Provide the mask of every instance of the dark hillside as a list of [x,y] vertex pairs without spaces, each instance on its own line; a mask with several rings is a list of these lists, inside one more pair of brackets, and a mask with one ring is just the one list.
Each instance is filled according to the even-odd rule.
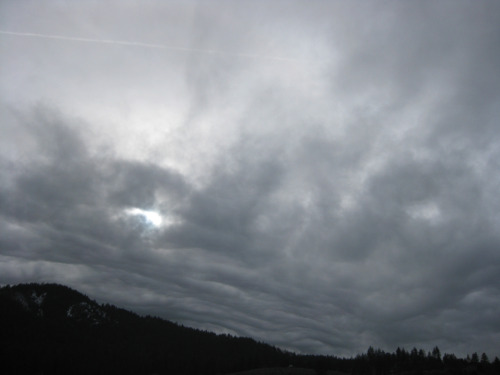
[[264,366],[287,366],[289,354],[266,344],[260,343],[248,338],[237,338],[227,335],[220,335],[184,327],[168,321],[148,316],[142,317],[111,305],[100,305],[83,294],[64,286],[53,284],[24,284],[0,289],[0,361],[4,374],[15,373],[64,373],[83,374],[96,373],[145,374],[149,373],[208,374],[224,373]]
[[303,355],[287,352],[249,338],[239,338],[228,335],[219,335],[186,327],[161,319],[149,316],[144,317],[108,304],[101,305],[73,289],[58,284],[23,284],[0,288],[0,374],[153,374],[208,375],[238,373],[238,375],[283,375],[400,374],[500,374],[500,362],[497,357],[491,362],[485,354],[474,353],[464,360],[452,354],[441,354],[436,346],[431,353],[413,348],[411,352],[399,347],[394,354],[370,347],[367,352],[350,359],[343,359],[332,356]]

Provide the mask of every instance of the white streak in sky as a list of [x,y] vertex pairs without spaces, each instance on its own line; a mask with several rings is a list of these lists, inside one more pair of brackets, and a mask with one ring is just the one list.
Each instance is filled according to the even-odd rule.
[[249,54],[234,52],[215,50],[190,48],[148,43],[125,41],[102,39],[98,39],[75,37],[45,34],[21,32],[17,32],[2,30],[0,30],[0,34],[16,36],[49,39],[69,41],[91,43],[107,44],[129,46],[177,51],[186,52],[191,52],[229,56],[253,59],[262,59],[282,61],[312,61],[314,60],[289,58],[285,57],[270,56]]

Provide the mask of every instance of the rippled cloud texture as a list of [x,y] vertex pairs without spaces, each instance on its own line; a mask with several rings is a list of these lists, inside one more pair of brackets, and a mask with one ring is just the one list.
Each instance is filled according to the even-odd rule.
[[352,356],[371,345],[393,351],[397,346],[433,348],[462,355],[476,351],[499,356],[500,321],[500,5],[492,1],[459,2],[167,1],[68,2],[2,1],[0,11],[0,284],[39,281],[65,283],[101,300],[199,328],[252,337],[290,350]]

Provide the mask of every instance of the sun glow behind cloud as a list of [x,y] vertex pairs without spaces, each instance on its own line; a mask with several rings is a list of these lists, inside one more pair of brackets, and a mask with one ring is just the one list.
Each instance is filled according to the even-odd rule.
[[137,208],[126,209],[125,212],[126,214],[136,216],[140,216],[144,218],[146,222],[154,227],[159,227],[163,224],[163,220],[162,216],[158,213],[154,211],[150,211]]

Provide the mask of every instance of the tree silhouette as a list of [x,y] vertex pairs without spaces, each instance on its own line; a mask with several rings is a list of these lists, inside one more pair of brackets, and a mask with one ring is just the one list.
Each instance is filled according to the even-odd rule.
[[441,362],[441,353],[438,347],[439,346],[435,346],[432,351],[432,357],[440,362]]
[[478,364],[479,362],[479,358],[477,352],[474,352],[472,355],[471,360],[471,364]]
[[483,365],[488,365],[490,363],[488,358],[486,354],[486,353],[483,352],[481,356],[480,363]]

